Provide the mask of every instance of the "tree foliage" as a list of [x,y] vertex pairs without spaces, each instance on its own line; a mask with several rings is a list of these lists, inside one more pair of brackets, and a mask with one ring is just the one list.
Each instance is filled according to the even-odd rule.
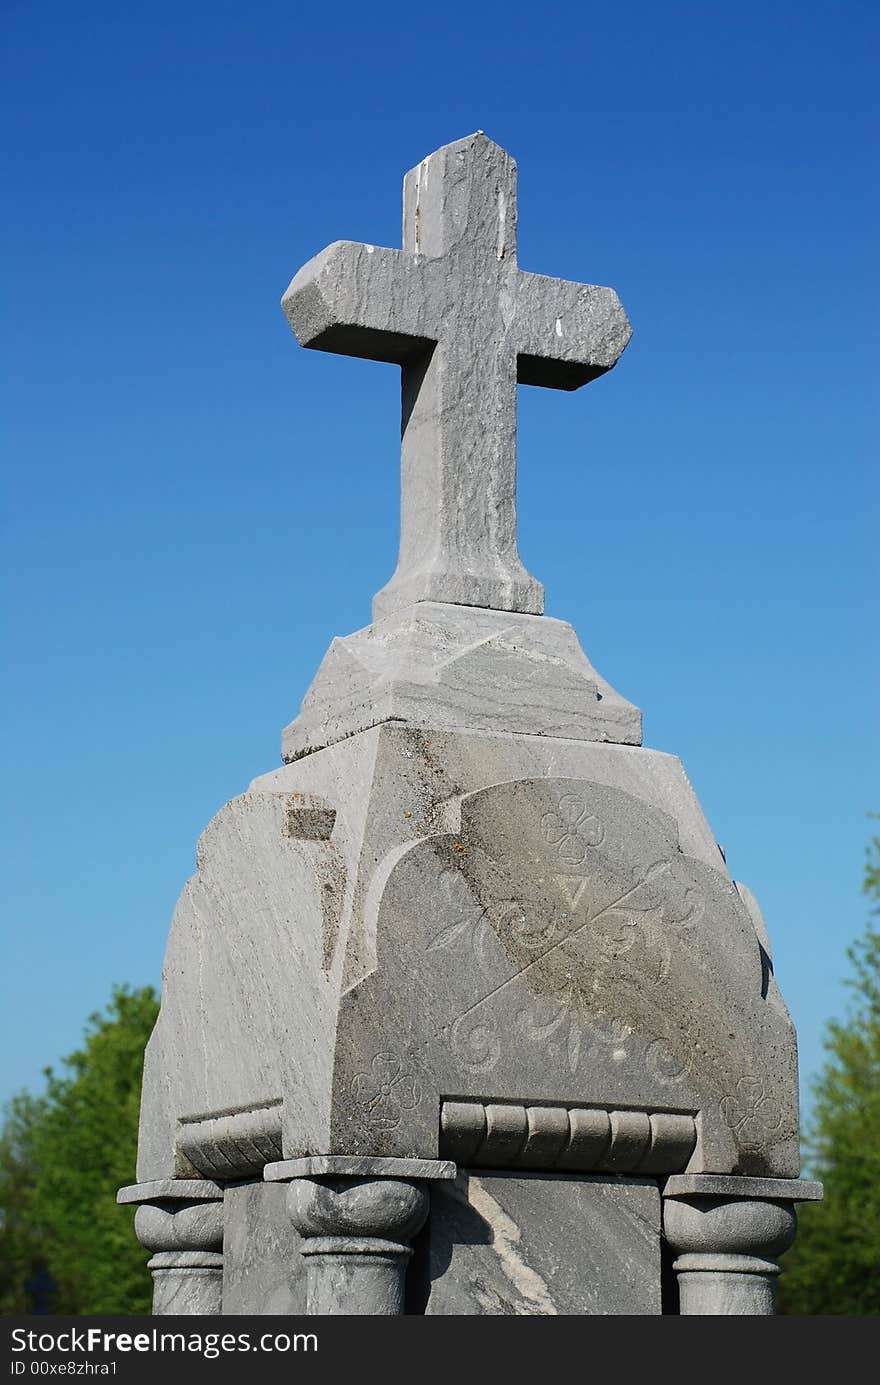
[[829,1024],[824,1045],[829,1056],[814,1086],[814,1108],[805,1139],[806,1171],[826,1185],[824,1202],[804,1205],[799,1211],[799,1232],[793,1250],[785,1257],[780,1285],[780,1309],[786,1313],[880,1315],[880,926],[880,838],[873,836],[868,846],[863,885],[872,905],[864,935],[849,949],[851,1004],[846,1019]]
[[31,1312],[32,1300],[25,1286],[37,1270],[47,1270],[57,1286],[51,1302],[53,1312],[127,1314],[149,1312],[150,1285],[145,1253],[133,1235],[133,1209],[115,1205],[117,1187],[134,1180],[139,1103],[144,1049],[159,1009],[152,987],[132,991],[118,987],[105,1011],[89,1017],[82,1048],[62,1060],[62,1073],[46,1069],[46,1090],[37,1097],[22,1092],[9,1103],[0,1140],[0,1312]]

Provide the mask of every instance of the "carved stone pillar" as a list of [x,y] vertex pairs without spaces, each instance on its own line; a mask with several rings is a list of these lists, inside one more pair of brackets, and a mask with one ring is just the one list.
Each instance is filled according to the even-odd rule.
[[448,1161],[438,1161],[330,1156],[287,1161],[268,1165],[263,1173],[267,1181],[289,1181],[287,1204],[292,1221],[303,1239],[300,1250],[307,1263],[307,1315],[403,1315],[406,1271],[412,1252],[410,1243],[425,1221],[429,1208],[428,1181],[455,1178],[456,1166]]
[[795,1180],[685,1174],[669,1177],[664,1190],[664,1236],[677,1254],[673,1267],[678,1279],[680,1315],[772,1315],[775,1311],[775,1282],[780,1270],[775,1259],[791,1245],[796,1231],[795,1202],[822,1198],[821,1184]]
[[218,1315],[222,1313],[223,1227],[223,1189],[211,1181],[179,1179],[134,1185],[121,1189],[117,1196],[117,1203],[138,1204],[135,1220],[135,1231],[141,1243],[154,1254],[148,1263],[154,1282],[153,1315]]

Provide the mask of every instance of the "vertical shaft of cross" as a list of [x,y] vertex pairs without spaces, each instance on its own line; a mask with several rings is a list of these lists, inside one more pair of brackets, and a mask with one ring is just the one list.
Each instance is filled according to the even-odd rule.
[[397,572],[373,603],[375,615],[411,600],[428,599],[541,613],[544,589],[522,567],[516,542],[516,164],[503,150],[479,134],[439,150],[411,171],[404,181],[403,252],[425,258],[437,273],[425,276],[436,294],[439,329],[435,347],[402,370],[401,541]]
[[516,542],[515,406],[516,361],[513,349],[498,350],[492,359],[463,359],[463,344],[439,342],[430,355],[402,371],[402,403],[400,583],[395,604],[410,585],[414,598],[541,612],[541,586],[528,576],[520,562]]

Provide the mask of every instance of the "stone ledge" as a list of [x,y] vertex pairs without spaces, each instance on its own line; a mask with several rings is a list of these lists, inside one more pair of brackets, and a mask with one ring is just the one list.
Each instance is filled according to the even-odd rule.
[[453,1180],[457,1173],[456,1164],[447,1160],[436,1160],[337,1155],[306,1157],[267,1164],[262,1174],[266,1182],[281,1182],[301,1178],[331,1177],[397,1178],[402,1179]]
[[795,1179],[780,1179],[745,1176],[683,1173],[673,1175],[667,1179],[663,1191],[664,1198],[673,1199],[700,1196],[738,1198],[761,1200],[818,1201],[824,1197],[823,1185],[818,1182]]
[[223,1198],[224,1191],[222,1186],[210,1180],[176,1179],[164,1179],[129,1185],[119,1189],[116,1199],[117,1204],[124,1205],[156,1201],[184,1200],[191,1201],[211,1201]]

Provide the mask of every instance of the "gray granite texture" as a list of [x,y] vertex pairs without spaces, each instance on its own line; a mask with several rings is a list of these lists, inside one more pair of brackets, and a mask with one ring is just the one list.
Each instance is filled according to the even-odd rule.
[[253,1182],[227,1188],[224,1204],[223,1313],[253,1316],[303,1314],[306,1306],[306,1268],[300,1253],[301,1238],[287,1214],[284,1185]]
[[435,1138],[438,1100],[446,1094],[522,1104],[604,1103],[626,1110],[700,1113],[700,1139],[690,1167],[760,1173],[795,1155],[796,1121],[795,1073],[787,1021],[763,997],[761,963],[755,929],[726,873],[681,854],[674,822],[627,793],[581,779],[555,778],[497,784],[462,798],[459,825],[409,848],[391,865],[376,906],[377,969],[340,999],[333,1083],[348,1099],[331,1113],[330,1138],[342,1148],[401,1152]]
[[422,1180],[382,1177],[294,1178],[287,1186],[287,1209],[302,1237],[301,1254],[307,1263],[307,1311],[309,1315],[399,1315],[405,1311],[406,1276],[412,1252],[410,1242],[423,1225],[430,1209],[429,1184]]
[[282,755],[289,762],[382,722],[398,721],[427,730],[503,730],[514,733],[631,744],[641,743],[641,712],[615,692],[589,663],[570,624],[555,619],[423,601],[391,615],[346,638],[333,641],[304,700],[299,716],[283,732]]
[[465,1166],[518,1168],[588,1172],[607,1171],[618,1173],[634,1171],[654,1175],[689,1166],[699,1135],[697,1119],[691,1114],[623,1109],[614,1110],[570,1104],[460,1101],[443,1099],[440,1114],[440,1150]]
[[146,1055],[138,1178],[239,1177],[275,1160],[322,1155],[438,1158],[442,1103],[498,1104],[517,1131],[532,1107],[630,1112],[631,1171],[650,1167],[652,1117],[692,1117],[697,1142],[668,1173],[691,1171],[791,1178],[798,1173],[795,1039],[789,1018],[770,982],[753,916],[738,894],[678,760],[640,748],[537,736],[425,731],[390,721],[264,776],[219,813],[199,844],[199,868],[178,905],[166,954],[162,1012]]
[[789,1201],[795,1203],[803,1201],[820,1201],[823,1197],[823,1183],[809,1180],[776,1178],[739,1177],[711,1174],[676,1174],[665,1179],[663,1186],[664,1198],[668,1200],[698,1197],[741,1198],[752,1200],[767,1199],[777,1201]]
[[152,1316],[216,1316],[222,1313],[222,1255],[202,1252],[160,1253],[153,1256],[147,1264],[153,1279]]
[[516,543],[516,382],[572,390],[613,368],[632,331],[614,290],[549,278],[519,270],[516,255],[517,205],[516,162],[480,131],[432,153],[404,178],[403,250],[346,242],[334,242],[300,270],[284,295],[283,308],[300,343],[317,349],[396,363],[402,366],[402,486],[400,554],[396,573],[374,602],[374,619],[418,601],[438,601],[538,614],[543,611],[543,587],[522,567]]
[[[678,1284],[680,1315],[767,1316],[775,1313],[775,1284],[780,1271],[776,1260],[792,1243],[796,1230],[796,1213],[791,1200],[752,1199],[736,1191],[732,1197],[706,1195],[664,1199],[663,1226],[666,1242],[677,1255],[672,1265]],[[769,1182],[749,1179],[743,1182]]]
[[223,1200],[208,1200],[200,1190],[192,1200],[178,1197],[174,1189],[168,1196],[152,1201],[140,1201],[135,1218],[135,1232],[142,1245],[153,1252],[148,1264],[153,1280],[153,1315],[203,1315],[220,1313],[222,1308],[223,1225]]
[[150,1202],[162,1203],[203,1202],[222,1201],[224,1191],[221,1185],[212,1181],[174,1178],[167,1178],[122,1187],[118,1190],[116,1200],[118,1205],[135,1205]]
[[457,1173],[456,1165],[448,1160],[430,1160],[339,1156],[308,1157],[271,1163],[264,1166],[263,1177],[267,1182],[288,1181],[304,1178],[313,1180],[324,1178],[386,1178],[425,1181],[454,1179]]
[[646,1180],[467,1171],[454,1183],[434,1187],[430,1220],[410,1271],[409,1309],[432,1315],[649,1315],[661,1313],[660,1200],[657,1185]]

